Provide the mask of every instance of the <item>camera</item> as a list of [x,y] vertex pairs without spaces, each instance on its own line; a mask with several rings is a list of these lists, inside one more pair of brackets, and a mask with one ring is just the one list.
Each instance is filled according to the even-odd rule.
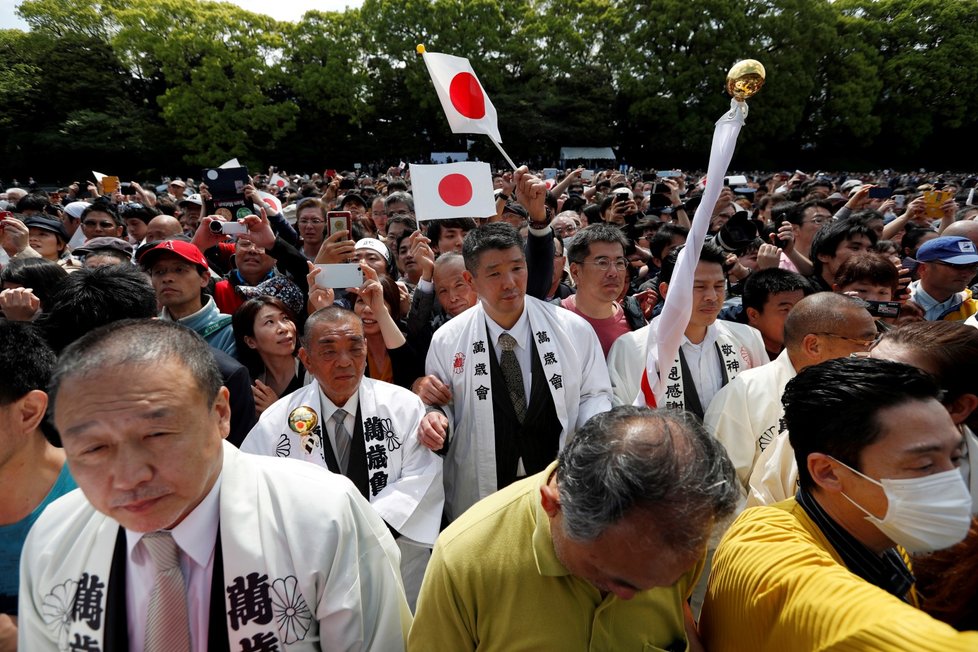
[[757,237],[758,231],[757,226],[749,217],[747,211],[738,211],[721,227],[714,238],[714,243],[718,245],[724,252],[729,253],[739,254],[752,244]]

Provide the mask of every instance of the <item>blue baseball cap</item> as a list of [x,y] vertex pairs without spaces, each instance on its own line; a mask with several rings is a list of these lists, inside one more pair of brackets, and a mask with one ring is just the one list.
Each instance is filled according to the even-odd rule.
[[928,241],[919,247],[916,257],[917,262],[941,262],[956,265],[978,264],[978,253],[973,242],[968,238],[957,236],[942,236]]

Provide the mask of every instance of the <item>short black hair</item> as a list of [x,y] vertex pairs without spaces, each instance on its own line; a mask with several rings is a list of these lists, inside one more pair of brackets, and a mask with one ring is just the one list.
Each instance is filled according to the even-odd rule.
[[815,277],[821,275],[823,263],[818,259],[819,254],[834,257],[838,246],[843,242],[859,235],[867,237],[874,246],[878,239],[877,233],[870,228],[863,222],[852,221],[848,220],[831,221],[823,225],[815,235],[812,242],[810,259],[812,263]]
[[570,262],[582,263],[590,253],[590,244],[602,242],[614,244],[616,243],[622,246],[623,254],[631,243],[619,227],[605,223],[599,223],[591,225],[579,230],[568,247],[566,255]]
[[759,312],[763,312],[764,306],[772,294],[802,290],[805,297],[815,292],[813,285],[803,276],[795,272],[777,268],[759,270],[749,276],[743,287],[742,302],[744,309],[753,308]]
[[433,220],[430,221],[427,228],[426,236],[436,248],[443,229],[455,228],[462,229],[465,233],[477,227],[475,220],[471,218],[453,218],[455,219]]
[[[726,256],[720,248],[711,242],[708,241],[703,243],[698,263],[705,262],[719,264],[722,268],[725,264]],[[662,262],[659,278],[660,283],[669,283],[677,262],[679,253],[687,246],[685,245],[675,247]]]
[[19,322],[0,319],[0,376],[3,380],[0,384],[0,406],[6,406],[18,400],[35,389],[45,391],[56,363],[56,356],[41,336],[34,324],[30,322]]
[[670,245],[675,237],[680,236],[687,239],[690,230],[680,225],[672,223],[662,224],[649,242],[649,252],[656,258],[662,258],[662,253],[666,247]]
[[51,308],[53,297],[69,276],[66,270],[56,263],[43,258],[32,258],[14,259],[0,271],[0,288],[7,283],[14,283],[31,289],[34,295],[39,299],[41,311],[46,311]]
[[876,441],[882,434],[878,416],[881,411],[910,401],[940,400],[940,390],[933,378],[916,368],[892,361],[869,358],[838,358],[805,368],[787,384],[782,400],[790,444],[794,450],[801,488],[810,491],[815,486],[807,468],[808,455],[815,452],[827,454],[857,470],[861,470],[860,457],[862,450]]
[[102,267],[80,269],[69,275],[55,295],[51,309],[42,317],[41,324],[48,341],[55,351],[60,351],[78,338],[95,329],[110,323],[126,319],[153,318],[157,313],[157,304],[154,290],[146,275],[132,265],[111,265]]
[[466,270],[474,275],[478,269],[479,261],[483,253],[490,250],[505,250],[516,247],[523,253],[523,241],[518,231],[511,225],[505,222],[494,222],[479,227],[470,231],[464,239],[462,253],[465,264]]
[[[806,211],[810,208],[815,207],[819,207],[827,210],[830,214],[833,213],[833,207],[828,201],[820,199],[814,199],[798,203],[794,203],[784,214],[783,219],[794,225],[801,225]],[[780,212],[782,207],[780,205],[772,209],[772,222],[774,217],[774,211],[777,210]],[[775,224],[781,224],[776,221]]]
[[118,212],[114,206],[105,201],[95,201],[83,210],[80,219],[83,221],[91,212],[100,212],[105,213],[111,216],[117,226],[122,226],[123,224]]

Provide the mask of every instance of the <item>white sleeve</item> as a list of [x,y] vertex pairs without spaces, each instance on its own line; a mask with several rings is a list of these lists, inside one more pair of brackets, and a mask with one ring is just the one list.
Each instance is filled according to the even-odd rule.
[[740,481],[740,493],[746,496],[746,489],[755,460],[756,438],[750,418],[749,409],[746,393],[746,383],[740,382],[735,378],[715,395],[704,415],[704,425],[707,431],[717,439],[725,448]]
[[425,545],[432,546],[439,532],[441,516],[444,505],[444,488],[442,478],[442,458],[421,444],[416,435],[425,411],[424,406],[416,396],[410,406],[398,409],[407,427],[402,430],[405,434],[401,449],[401,463],[400,476],[390,481],[386,486],[371,502],[371,506],[399,533]]
[[639,392],[641,376],[646,364],[646,357],[641,348],[635,346],[634,332],[620,336],[612,345],[607,360],[607,367],[613,393],[613,405],[632,405]]
[[[574,429],[580,428],[591,416],[610,410],[613,404],[612,387],[608,369],[599,340],[593,329],[588,324],[586,330],[582,328],[581,347],[581,356],[583,363],[582,375],[580,387],[580,406],[578,412],[578,417]],[[573,401],[573,396],[567,398]]]
[[412,619],[405,596],[399,569],[400,555],[396,544],[380,517],[351,485],[348,495],[350,506],[344,513],[344,517],[331,523],[338,530],[332,559],[323,560],[322,574],[325,579],[319,586],[315,615],[319,623],[320,649],[324,652],[360,652],[368,650],[403,651]]

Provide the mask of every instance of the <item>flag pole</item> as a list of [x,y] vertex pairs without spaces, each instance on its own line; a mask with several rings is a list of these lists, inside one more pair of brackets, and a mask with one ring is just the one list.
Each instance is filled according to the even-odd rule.
[[515,172],[518,166],[517,166],[503,148],[500,143],[495,141],[495,139],[491,138],[490,139],[495,145],[499,151]]

